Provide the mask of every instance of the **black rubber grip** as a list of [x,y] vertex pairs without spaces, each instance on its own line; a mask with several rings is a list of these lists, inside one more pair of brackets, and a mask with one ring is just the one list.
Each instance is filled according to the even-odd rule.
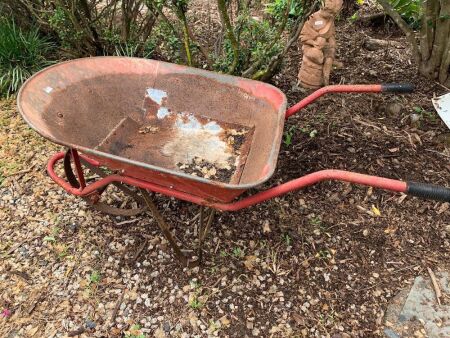
[[382,91],[384,92],[403,93],[411,93],[415,91],[414,85],[410,84],[382,84]]
[[446,202],[450,202],[450,189],[448,188],[438,186],[429,184],[418,183],[412,182],[408,182],[407,185],[408,185],[407,190],[407,194],[421,198],[434,200]]

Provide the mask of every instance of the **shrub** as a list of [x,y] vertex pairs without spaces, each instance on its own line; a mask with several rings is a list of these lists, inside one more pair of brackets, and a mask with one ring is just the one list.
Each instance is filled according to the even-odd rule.
[[52,63],[47,59],[54,46],[50,41],[40,36],[37,28],[25,32],[21,30],[15,25],[14,21],[3,19],[0,20],[0,96],[8,96],[16,92],[27,78],[37,71]]
[[394,9],[410,24],[417,25],[420,16],[421,4],[421,0],[389,0]]
[[[250,16],[248,12],[244,12],[237,19],[234,29],[239,46],[239,58],[238,63],[234,71],[237,75],[243,72],[255,62],[259,62],[262,67],[267,66],[271,58],[281,52],[283,45],[281,40],[277,39],[278,30],[266,20],[258,20]],[[233,52],[229,39],[225,37],[224,46],[224,54],[218,57],[214,65],[215,70],[226,72],[229,70],[233,61]]]
[[[41,31],[55,38],[61,48],[60,51],[66,56],[72,57],[112,55],[123,51],[128,54],[131,50],[136,56],[145,56],[144,48],[151,34],[157,15],[151,12],[142,0],[129,0],[125,1],[117,0],[102,1],[94,0],[64,0],[60,1],[10,0],[2,0],[5,8],[21,25],[25,22],[32,22],[39,26]],[[158,0],[146,0],[151,3]]]

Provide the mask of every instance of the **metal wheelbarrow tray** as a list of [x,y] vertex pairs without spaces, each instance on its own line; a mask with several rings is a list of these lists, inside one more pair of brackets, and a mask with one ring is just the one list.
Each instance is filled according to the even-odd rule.
[[214,201],[228,202],[241,193],[266,181],[274,173],[283,130],[286,98],[280,90],[267,84],[151,60],[131,58],[102,57],[75,60],[55,65],[37,74],[24,85],[19,98],[19,108],[28,123],[43,136],[56,143],[78,150],[111,169],[120,169],[123,175],[140,179]]
[[[413,86],[401,84],[371,85],[338,85],[321,88],[286,110],[286,96],[278,89],[265,83],[147,59],[116,57],[96,57],[69,61],[52,66],[34,75],[21,88],[18,98],[19,110],[28,124],[44,137],[68,148],[67,152],[56,153],[49,161],[47,169],[51,178],[68,192],[84,198],[97,209],[114,215],[134,215],[145,210],[150,210],[175,251],[176,255],[186,266],[193,262],[182,253],[163,218],[152,201],[148,191],[164,194],[200,205],[199,260],[201,259],[201,244],[211,224],[215,210],[235,211],[325,180],[338,180],[365,185],[435,200],[450,201],[450,189],[438,186],[402,181],[333,169],[318,171],[236,201],[232,201],[245,191],[260,185],[271,177],[275,169],[283,132],[284,121],[323,95],[329,93],[378,93],[385,92],[408,93],[413,91]],[[110,184],[114,184],[125,193],[137,200],[143,208],[121,211],[114,207],[99,202],[101,195]],[[86,182],[84,166],[103,178]],[[55,165],[64,159],[65,178],[56,174]],[[204,214],[204,206],[211,208],[209,215]],[[103,165],[114,172],[101,170]],[[125,184],[139,189],[128,188]]]

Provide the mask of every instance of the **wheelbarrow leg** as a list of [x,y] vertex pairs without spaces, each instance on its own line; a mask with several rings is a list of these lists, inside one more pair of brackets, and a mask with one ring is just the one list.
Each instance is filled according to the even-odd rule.
[[205,219],[204,215],[205,213],[205,208],[204,206],[200,206],[200,217],[199,221],[198,238],[198,259],[200,264],[202,263],[203,255],[203,243],[210,230],[212,222],[214,218],[215,214],[215,209],[212,209],[207,217],[206,226],[205,225]]
[[[141,207],[133,209],[124,209],[112,206],[102,202],[100,202],[100,195],[106,190],[107,186],[105,186],[101,189],[97,190],[94,194],[82,198],[93,208],[101,212],[116,216],[136,216],[148,209],[144,206],[143,198],[119,182],[113,182],[112,184],[122,191],[122,192],[135,200]],[[82,164],[92,172],[102,177],[106,177],[108,175],[102,170],[79,157],[78,152],[74,149],[69,149],[64,156],[64,169],[68,182],[74,187],[86,186],[83,171],[81,165]],[[72,169],[71,162],[73,158],[77,172],[78,180]]]
[[172,234],[169,226],[166,222],[154,203],[150,195],[147,190],[140,188],[140,191],[146,204],[152,215],[155,219],[162,232],[172,248],[176,258],[179,260],[182,265],[190,268],[195,267],[199,265],[200,261],[199,259],[195,260],[191,260],[188,256],[186,256],[178,245],[175,238]]

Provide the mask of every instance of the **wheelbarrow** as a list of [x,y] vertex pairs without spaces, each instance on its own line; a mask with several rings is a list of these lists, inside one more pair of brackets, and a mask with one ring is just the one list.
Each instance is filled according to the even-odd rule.
[[[241,194],[266,182],[274,174],[283,133],[284,121],[322,96],[329,93],[411,93],[414,87],[406,84],[364,85],[337,85],[321,88],[288,109],[286,97],[279,89],[266,83],[148,59],[117,57],[94,57],[68,61],[51,66],[34,75],[22,87],[18,96],[18,107],[23,117],[31,127],[44,137],[55,143],[65,146],[68,150],[54,155],[49,159],[47,170],[51,178],[69,193],[82,197],[96,209],[110,214],[130,216],[150,211],[182,264],[188,266],[197,265],[202,256],[201,246],[211,226],[215,210],[236,211],[326,180],[345,181],[428,199],[450,201],[450,190],[444,187],[385,178],[338,170],[321,170],[237,200]],[[197,253],[187,254],[181,247],[153,201],[154,192],[200,205]],[[102,195],[109,185],[114,185],[136,200],[139,208],[123,210],[101,201]],[[65,177],[57,174],[56,165],[63,161]],[[86,176],[87,170],[96,175],[95,180]]]

